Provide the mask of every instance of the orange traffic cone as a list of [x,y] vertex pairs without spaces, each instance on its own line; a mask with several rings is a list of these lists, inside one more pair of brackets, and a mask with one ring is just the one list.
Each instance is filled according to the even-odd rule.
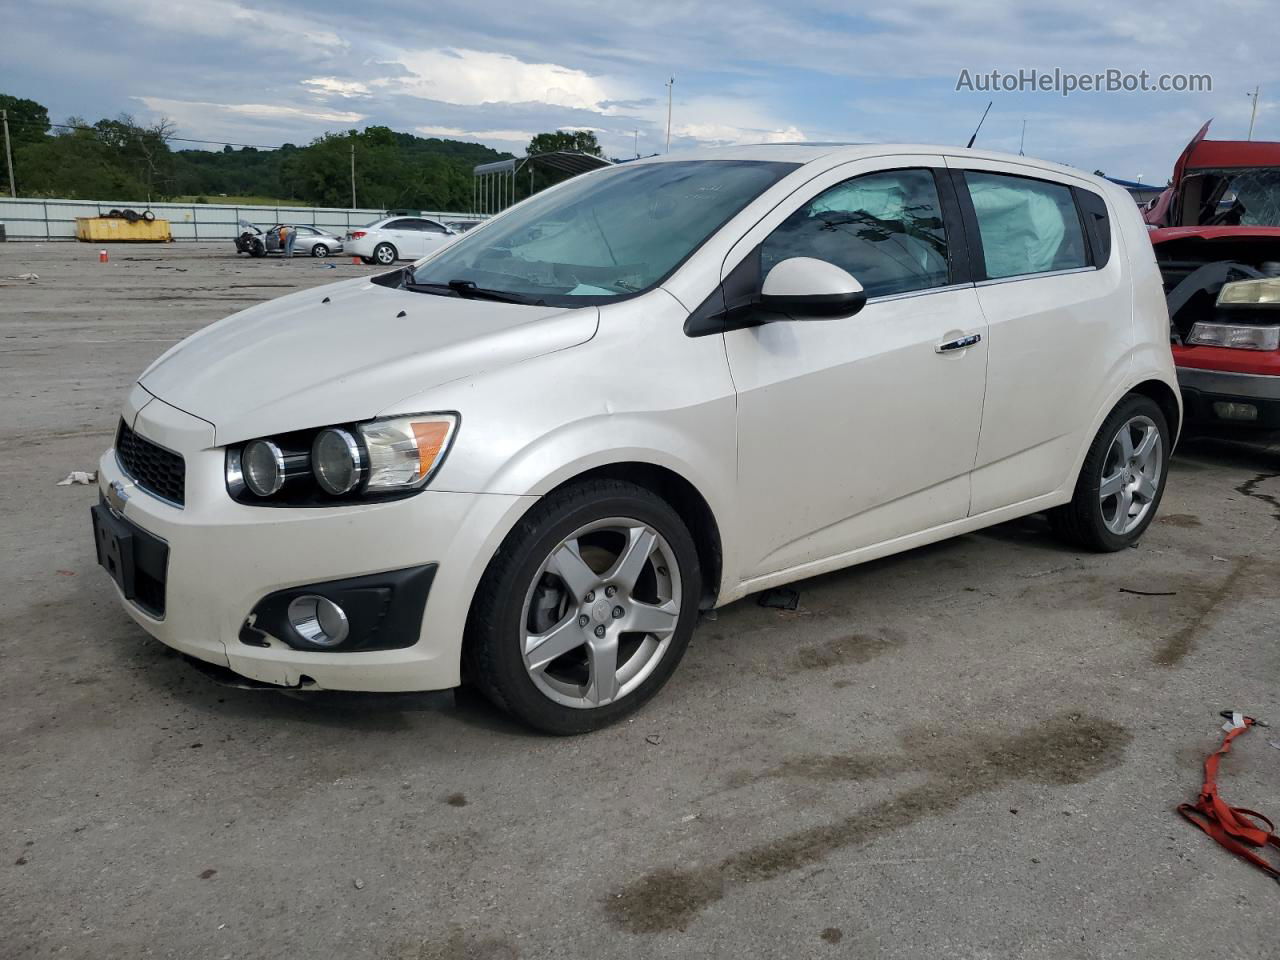
[[361,259],[357,256],[352,256],[352,264],[361,264]]
[[99,252],[99,256],[98,258],[100,263],[107,263],[109,258],[108,255],[108,251],[105,249],[101,249]]

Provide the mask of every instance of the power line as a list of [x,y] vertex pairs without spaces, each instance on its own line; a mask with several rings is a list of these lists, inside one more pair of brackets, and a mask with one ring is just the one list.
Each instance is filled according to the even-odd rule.
[[[204,144],[221,146],[246,147],[257,149],[276,150],[282,149],[283,145],[268,145],[241,143],[182,137],[168,135],[161,138],[167,141]],[[15,126],[40,127],[50,127],[68,130],[76,130],[97,133],[104,132],[93,126],[50,122],[43,124],[36,121],[27,121],[11,119],[11,124]],[[145,128],[139,128],[146,132]]]

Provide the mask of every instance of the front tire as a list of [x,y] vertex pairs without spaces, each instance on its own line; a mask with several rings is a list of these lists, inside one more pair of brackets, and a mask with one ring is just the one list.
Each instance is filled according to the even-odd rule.
[[640,486],[613,480],[593,480],[567,487],[542,499],[509,533],[482,578],[469,616],[464,654],[469,677],[492,702],[532,727],[557,735],[579,734],[603,727],[638,709],[666,683],[684,654],[694,628],[701,589],[701,574],[695,542],[678,514],[662,499]]
[[373,252],[373,258],[376,263],[385,266],[389,266],[394,264],[398,258],[398,254],[395,247],[389,243],[380,243],[375,248]]
[[371,257],[360,256],[360,258],[363,263],[367,265],[375,265],[376,261]]
[[311,251],[311,256],[315,258],[325,258],[329,256],[330,252],[329,247],[323,243],[317,243],[312,246]]
[[1050,512],[1049,517],[1055,532],[1070,543],[1099,552],[1114,552],[1136,543],[1154,519],[1165,488],[1171,441],[1167,421],[1158,403],[1142,394],[1128,394],[1104,421],[1085,458],[1071,502]]
[[266,257],[266,249],[261,240],[255,239],[250,244],[249,252],[252,257],[257,258]]

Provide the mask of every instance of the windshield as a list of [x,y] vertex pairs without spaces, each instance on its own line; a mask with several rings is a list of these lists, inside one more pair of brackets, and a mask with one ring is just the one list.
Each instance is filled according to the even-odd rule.
[[465,235],[413,272],[412,283],[443,286],[463,284],[559,306],[579,306],[634,295],[660,283],[707,238],[756,197],[796,166],[788,163],[702,160],[623,165],[581,176],[553,190],[530,198],[484,229]]
[[1196,222],[1202,225],[1280,226],[1280,167],[1211,170],[1196,170],[1188,173],[1183,189],[1184,203],[1199,205]]

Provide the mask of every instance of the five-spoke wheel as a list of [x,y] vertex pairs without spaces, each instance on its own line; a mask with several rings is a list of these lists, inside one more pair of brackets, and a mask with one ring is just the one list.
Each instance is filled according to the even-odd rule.
[[697,550],[680,514],[651,491],[622,481],[594,480],[567,487],[543,498],[504,540],[478,588],[468,625],[465,654],[469,678],[496,703],[539,729],[562,734],[584,732],[604,725],[641,705],[665,683],[682,657],[692,631],[702,584]]

